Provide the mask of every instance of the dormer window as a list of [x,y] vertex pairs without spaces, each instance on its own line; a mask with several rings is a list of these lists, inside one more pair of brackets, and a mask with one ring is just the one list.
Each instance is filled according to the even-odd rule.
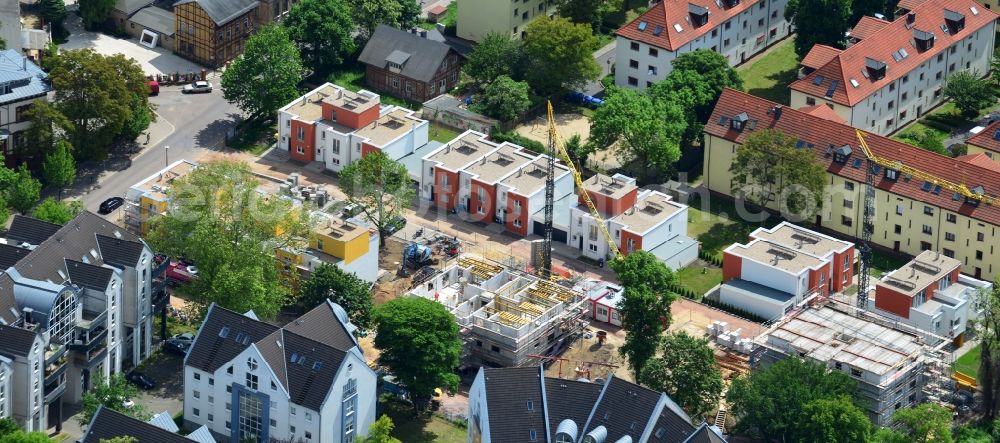
[[894,169],[889,168],[885,168],[885,178],[892,181],[897,181],[898,177],[899,171]]
[[[970,192],[975,195],[979,195],[980,196],[985,194],[985,190],[983,186],[978,185],[970,189]],[[978,206],[980,201],[981,200],[971,197],[967,197],[965,202],[973,206]]]
[[690,17],[690,21],[692,25],[696,28],[700,27],[707,24],[709,16],[709,12],[708,8],[690,3],[688,5],[688,10]]
[[749,119],[748,113],[743,112],[732,118],[730,123],[731,129],[738,131],[742,131]]
[[721,0],[722,4],[724,5],[726,9],[732,8],[740,4],[740,0]]
[[944,13],[945,23],[948,29],[950,34],[955,34],[959,32],[964,29],[965,23],[965,16],[960,13],[946,9],[945,9]]
[[850,145],[845,144],[833,150],[833,160],[838,163],[845,164],[850,156],[854,152]]
[[927,32],[915,29],[913,31],[914,45],[919,52],[923,52],[933,48],[934,44],[935,36],[932,32]]
[[885,62],[880,61],[866,57],[865,60],[865,68],[869,78],[873,81],[878,81],[885,77],[886,73],[887,66]]

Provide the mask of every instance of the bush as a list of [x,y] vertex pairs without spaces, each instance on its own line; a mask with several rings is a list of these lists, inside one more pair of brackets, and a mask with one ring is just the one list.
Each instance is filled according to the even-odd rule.
[[516,144],[536,153],[546,153],[548,150],[545,145],[540,142],[527,138],[515,132],[504,132],[498,129],[494,128],[490,135],[490,138],[499,143],[508,142]]
[[757,323],[763,323],[769,320],[767,319],[737,307],[708,298],[703,298],[701,303],[715,308]]

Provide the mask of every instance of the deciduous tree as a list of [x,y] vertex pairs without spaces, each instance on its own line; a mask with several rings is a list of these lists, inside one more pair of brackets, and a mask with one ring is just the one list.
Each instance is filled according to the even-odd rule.
[[945,136],[934,131],[926,130],[919,130],[913,129],[898,135],[902,139],[907,143],[913,145],[925,150],[946,156],[952,156],[944,146]]
[[800,60],[810,51],[815,44],[822,44],[838,48],[845,48],[845,34],[853,24],[850,20],[851,12],[851,0],[790,0],[785,10],[785,18],[796,26],[795,51]]
[[112,374],[108,382],[98,377],[91,390],[84,393],[81,403],[81,410],[78,417],[78,421],[82,427],[88,425],[99,407],[103,407],[144,421],[148,414],[142,406],[135,402],[127,403],[126,400],[135,400],[138,396],[138,391],[136,387],[129,383],[123,373]]
[[683,112],[677,104],[653,100],[647,95],[631,89],[611,88],[607,93],[603,105],[597,109],[591,119],[591,139],[600,146],[607,146],[616,142],[623,161],[631,163],[634,174],[638,177],[644,177],[670,170],[680,157],[680,139],[686,126]]
[[832,443],[864,443],[870,441],[872,427],[871,423],[863,411],[854,404],[851,398],[844,396],[834,398],[826,398],[813,400],[803,406],[798,425],[798,436],[797,441],[805,443],[822,441]]
[[82,210],[82,206],[80,202],[75,200],[73,201],[60,202],[51,197],[48,197],[32,210],[32,217],[41,220],[56,224],[62,225],[73,219]]
[[409,174],[404,165],[391,159],[381,152],[374,152],[363,156],[361,160],[352,163],[343,169],[340,174],[338,185],[351,203],[359,205],[366,219],[370,221],[378,231],[380,236],[380,248],[384,247],[386,238],[389,235],[387,229],[391,221],[402,214],[404,209],[408,207],[415,193],[410,184]]
[[609,13],[619,10],[622,6],[622,0],[559,0],[556,4],[558,10],[558,14],[569,19],[575,23],[590,25],[594,32],[598,31],[604,17]]
[[97,29],[101,25],[105,23],[114,7],[117,0],[79,0],[79,13],[83,20],[85,29],[92,31]]
[[590,25],[576,24],[563,17],[556,17],[551,19],[542,18],[533,21],[525,28],[526,34],[522,43],[526,66],[531,66],[525,73],[526,80],[539,95],[548,95],[557,94],[564,90],[582,87],[587,81],[595,80],[600,76],[601,68],[597,65],[592,53],[597,39],[592,35]]
[[54,150],[54,145],[57,140],[65,137],[72,133],[73,125],[52,103],[46,100],[35,100],[25,115],[32,123],[25,132],[26,143],[18,143],[18,158],[31,162],[36,158],[41,158]]
[[207,306],[211,301],[238,312],[252,310],[262,318],[273,318],[289,300],[289,288],[281,281],[275,255],[275,249],[303,247],[312,231],[307,212],[293,207],[291,202],[285,199],[260,195],[256,190],[259,183],[247,164],[226,161],[204,163],[187,175],[176,180],[168,193],[170,208],[167,214],[152,218],[149,240],[157,250],[170,255],[184,257],[198,265],[198,276],[184,290],[187,294]]
[[49,438],[47,434],[43,432],[29,432],[19,431],[17,432],[0,437],[0,443],[51,443],[54,441]]
[[394,428],[394,424],[391,419],[391,418],[386,415],[382,415],[374,422],[369,427],[368,435],[363,438],[359,437],[355,438],[357,443],[401,443],[401,441],[391,436],[391,433]]
[[683,110],[687,124],[684,137],[684,144],[687,145],[700,136],[704,123],[710,116],[720,95],[725,88],[741,89],[743,85],[742,77],[731,66],[726,58],[717,52],[706,49],[700,49],[681,54],[672,63],[672,70],[664,80],[656,84],[648,91],[654,98],[670,103],[675,103]]
[[[990,290],[981,289],[977,291],[976,304],[976,309],[981,312],[979,320],[974,323],[976,336],[980,338],[980,367],[977,376],[977,381],[983,396],[983,407],[982,411],[985,419],[1000,424],[1000,420],[995,420],[1000,412],[1000,279],[996,279]],[[996,436],[1000,437],[999,431]]]
[[63,23],[67,17],[67,13],[64,0],[40,0],[41,17],[53,27],[53,32],[57,34],[63,32]]
[[21,214],[25,214],[39,202],[41,186],[40,182],[32,176],[26,165],[22,163],[16,174],[16,179],[7,190],[7,200],[11,207],[18,210]]
[[622,260],[617,260],[609,263],[625,290],[618,309],[623,329],[627,332],[624,344],[619,349],[620,354],[628,359],[629,366],[638,380],[647,361],[655,355],[662,333],[671,323],[671,313],[670,306],[677,296],[668,289],[676,281],[676,277],[667,266],[648,251],[638,250],[632,252]]
[[654,390],[664,392],[693,418],[699,421],[707,416],[716,407],[723,388],[722,376],[714,357],[714,353],[707,340],[690,336],[684,330],[676,333],[667,334],[661,341],[660,356],[650,359],[643,368],[639,380],[645,386]]
[[304,71],[298,50],[283,27],[276,25],[269,25],[258,30],[248,41],[243,54],[235,59],[230,66],[223,74],[221,82],[224,98],[235,105],[248,115],[250,120],[273,116],[277,110],[298,96],[297,84],[302,80]]
[[992,85],[986,79],[980,79],[975,72],[961,71],[949,76],[943,89],[944,95],[953,101],[957,109],[967,118],[973,118],[978,115],[979,111],[996,103],[996,94]]
[[369,290],[370,284],[332,264],[324,263],[315,269],[305,281],[300,290],[299,302],[308,309],[323,303],[328,299],[344,308],[351,322],[363,331],[372,328],[372,315],[373,307],[372,296]]
[[953,441],[951,432],[952,420],[952,412],[937,403],[925,403],[911,408],[900,409],[893,414],[892,422],[900,427],[900,431],[907,437],[908,441],[916,443],[949,443]]
[[402,297],[391,300],[375,310],[376,333],[374,346],[380,350],[379,363],[389,368],[412,396],[416,409],[421,409],[432,397],[435,388],[457,389],[459,380],[455,372],[458,366],[461,347],[458,326],[453,315],[440,303],[419,297]]
[[378,25],[381,24],[397,28],[403,28],[404,15],[404,7],[400,0],[352,0],[354,16],[354,20],[358,27],[358,36],[361,41],[367,41],[373,34]]
[[73,183],[76,177],[76,164],[71,152],[71,148],[68,141],[64,140],[58,140],[55,145],[55,148],[46,156],[42,166],[42,175],[47,184],[58,188],[59,196],[60,200],[62,189]]
[[825,171],[823,167],[817,162],[811,149],[796,149],[795,139],[776,129],[763,129],[748,135],[738,149],[729,170],[733,173],[732,190],[733,194],[762,207],[776,201],[785,217],[809,218],[819,210],[822,204]]
[[344,59],[355,51],[356,47],[352,34],[355,27],[350,8],[345,0],[303,0],[293,6],[281,23],[289,30],[290,37],[297,45],[304,55],[304,61],[313,71],[325,72],[342,63]]
[[476,111],[497,119],[501,121],[510,121],[521,117],[531,106],[528,83],[521,81],[516,81],[505,75],[501,75],[487,85],[479,96],[479,102],[474,104]]
[[488,83],[502,76],[520,79],[521,66],[523,58],[523,54],[520,41],[514,39],[507,33],[490,32],[486,34],[481,42],[477,44],[469,55],[468,62],[463,66],[463,71],[479,83]]

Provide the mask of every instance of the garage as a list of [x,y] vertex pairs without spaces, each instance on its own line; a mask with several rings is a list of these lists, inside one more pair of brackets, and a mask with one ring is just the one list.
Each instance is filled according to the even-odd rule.
[[[553,226],[552,235],[552,242],[559,242],[565,244],[567,241],[568,235],[566,230],[562,230],[555,226]],[[544,223],[539,221],[534,221],[534,228],[533,233],[540,236],[544,235]]]

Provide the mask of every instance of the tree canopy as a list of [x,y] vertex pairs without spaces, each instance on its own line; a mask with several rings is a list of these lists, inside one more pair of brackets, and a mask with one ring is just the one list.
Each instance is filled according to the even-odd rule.
[[907,143],[928,151],[947,156],[952,156],[944,145],[946,136],[935,131],[927,130],[919,130],[913,129],[899,134],[898,137],[902,139]]
[[117,1],[115,0],[78,0],[79,9],[79,13],[83,20],[85,29],[93,31],[106,22]]
[[31,216],[37,219],[61,225],[66,223],[71,220],[82,211],[82,204],[78,201],[69,201],[61,202],[49,196],[33,209]]
[[396,28],[405,30],[413,27],[420,12],[419,5],[412,1],[402,0],[351,0],[355,23],[358,25],[358,37],[363,41],[367,41],[371,37],[378,25],[382,24]]
[[809,218],[821,208],[823,199],[825,169],[816,161],[812,149],[796,149],[796,139],[776,129],[763,129],[750,134],[738,148],[729,169],[733,174],[731,190],[733,194],[762,207],[777,201],[778,207],[786,218],[795,218],[802,220]]
[[198,266],[198,276],[183,291],[206,306],[212,301],[238,312],[252,310],[262,318],[273,318],[289,300],[289,288],[281,281],[275,257],[275,249],[303,247],[311,233],[311,225],[307,211],[295,209],[287,199],[260,195],[256,190],[259,183],[247,164],[228,161],[202,163],[197,169],[176,180],[168,193],[170,212],[152,219],[149,240],[157,251],[192,261]]
[[26,143],[19,143],[18,148],[18,158],[31,162],[36,158],[41,158],[54,150],[56,141],[65,138],[73,129],[73,124],[50,102],[46,100],[37,100],[32,103],[25,116],[32,124],[24,131]]
[[268,25],[258,30],[247,42],[243,54],[235,59],[222,75],[221,85],[225,99],[238,107],[252,119],[273,116],[278,109],[299,96],[297,85],[302,79],[304,71],[298,50],[283,27],[276,25]]
[[737,419],[735,431],[768,441],[778,440],[791,441],[813,441],[810,436],[801,434],[800,420],[807,404],[820,399],[831,399],[854,396],[855,382],[846,374],[839,371],[828,372],[825,366],[815,362],[788,357],[769,366],[738,377],[734,379],[727,394],[730,410]]
[[996,420],[1000,410],[1000,279],[996,279],[990,290],[983,289],[979,290],[974,300],[977,300],[975,308],[982,313],[974,325],[976,336],[980,338],[980,367],[977,376],[977,381],[983,396],[983,414],[986,420],[995,420],[998,424],[997,435],[1000,439],[1000,420]]
[[42,0],[39,2],[42,18],[52,26],[54,34],[63,32],[63,23],[67,17],[67,13],[64,0]]
[[805,443],[820,441],[832,443],[864,443],[870,441],[872,425],[865,413],[858,408],[849,397],[843,396],[835,398],[823,398],[813,400],[803,406],[798,425],[800,436],[797,440]]
[[914,407],[901,409],[895,412],[892,417],[892,423],[900,428],[892,433],[898,434],[892,439],[902,438],[906,441],[916,443],[952,443],[953,439],[951,431],[952,423],[952,412],[939,404],[931,403],[925,403]]
[[402,214],[404,209],[408,207],[416,192],[410,184],[409,174],[404,165],[391,159],[381,152],[374,152],[363,156],[361,160],[351,163],[340,172],[338,185],[347,197],[350,203],[359,205],[366,219],[370,221],[378,231],[380,236],[380,247],[384,247],[386,238],[389,235],[387,229],[391,221]]
[[676,280],[676,276],[665,264],[647,251],[639,250],[630,253],[622,260],[611,261],[610,265],[617,275],[624,289],[623,300],[619,303],[618,310],[623,328],[626,332],[625,342],[619,349],[620,354],[627,358],[629,366],[638,380],[645,365],[655,354],[663,332],[668,328],[671,321],[671,313],[670,306],[677,296],[668,289]]
[[531,101],[528,84],[522,81],[516,81],[505,75],[501,75],[487,85],[479,96],[479,101],[474,103],[476,111],[497,119],[501,121],[510,121],[522,116],[531,107]]
[[368,434],[363,438],[359,437],[356,439],[358,443],[401,443],[401,441],[391,436],[391,433],[395,426],[390,417],[383,414],[369,426]]
[[58,140],[55,145],[55,148],[46,156],[42,166],[42,176],[46,183],[59,189],[60,197],[63,188],[72,184],[76,177],[76,164],[71,152],[71,148],[68,141],[64,140]]
[[291,40],[295,42],[303,53],[305,63],[315,72],[325,72],[340,64],[357,49],[352,34],[355,27],[350,7],[345,0],[301,0],[292,7],[281,23],[288,30]]
[[607,14],[619,10],[622,6],[623,0],[558,0],[556,6],[558,9],[558,14],[576,23],[589,25],[596,32],[599,28],[603,19]]
[[316,267],[300,288],[299,302],[308,309],[323,303],[328,299],[344,308],[351,322],[362,330],[368,330],[373,326],[372,321],[373,308],[372,296],[369,290],[369,284],[352,274],[345,272],[337,266],[328,263],[324,263]]
[[147,411],[137,402],[126,404],[126,400],[132,400],[138,397],[138,389],[128,382],[124,374],[116,373],[107,381],[97,377],[93,387],[83,395],[81,402],[81,409],[78,420],[81,426],[85,426],[89,424],[97,410],[101,406],[141,420],[147,419]]
[[677,104],[654,100],[649,96],[633,89],[611,88],[604,99],[604,104],[597,109],[591,119],[591,139],[602,147],[618,142],[617,150],[622,156],[622,160],[630,164],[635,176],[642,177],[670,170],[680,157],[680,140],[686,126],[683,112]]
[[591,26],[583,24],[576,24],[563,17],[557,17],[550,19],[536,19],[526,26],[522,45],[526,65],[531,67],[525,71],[525,79],[540,96],[557,94],[564,90],[582,87],[587,81],[595,80],[600,76],[601,70],[594,59],[592,53],[596,45],[596,38],[592,34]]
[[979,111],[996,103],[996,94],[992,85],[988,80],[979,78],[975,72],[961,71],[947,77],[945,85],[942,90],[945,96],[951,99],[963,116],[970,118],[977,116]]
[[669,104],[675,104],[683,111],[687,125],[683,138],[683,145],[690,145],[692,141],[700,137],[704,122],[708,120],[722,91],[726,88],[742,89],[743,83],[741,76],[730,65],[727,59],[717,52],[706,49],[700,49],[681,54],[672,63],[672,70],[664,80],[656,83],[647,91],[653,99]]
[[488,83],[502,76],[507,76],[515,79],[519,79],[523,55],[520,40],[515,40],[507,33],[490,32],[477,44],[469,55],[467,63],[463,67],[463,72],[467,74],[473,79],[480,83]]
[[391,300],[375,309],[376,334],[374,343],[380,352],[378,362],[387,367],[407,389],[413,398],[415,407],[420,408],[432,397],[435,388],[444,387],[454,390],[458,387],[459,378],[455,372],[459,364],[459,357],[462,345],[457,324],[453,315],[441,303],[418,297],[402,297]]
[[791,22],[796,28],[795,44],[795,51],[800,60],[810,51],[815,44],[822,44],[838,48],[845,48],[845,34],[853,24],[850,20],[851,14],[851,0],[789,0],[785,10],[785,18]]
[[40,196],[41,184],[37,179],[33,178],[26,164],[22,163],[16,174],[16,178],[8,189],[7,201],[11,207],[18,210],[21,214],[25,214],[38,203]]
[[684,331],[664,335],[660,345],[660,356],[652,358],[644,365],[639,379],[642,385],[654,390],[664,392],[693,418],[697,421],[705,418],[716,407],[723,388],[723,379],[715,358],[713,349],[709,347],[707,339],[691,337]]

